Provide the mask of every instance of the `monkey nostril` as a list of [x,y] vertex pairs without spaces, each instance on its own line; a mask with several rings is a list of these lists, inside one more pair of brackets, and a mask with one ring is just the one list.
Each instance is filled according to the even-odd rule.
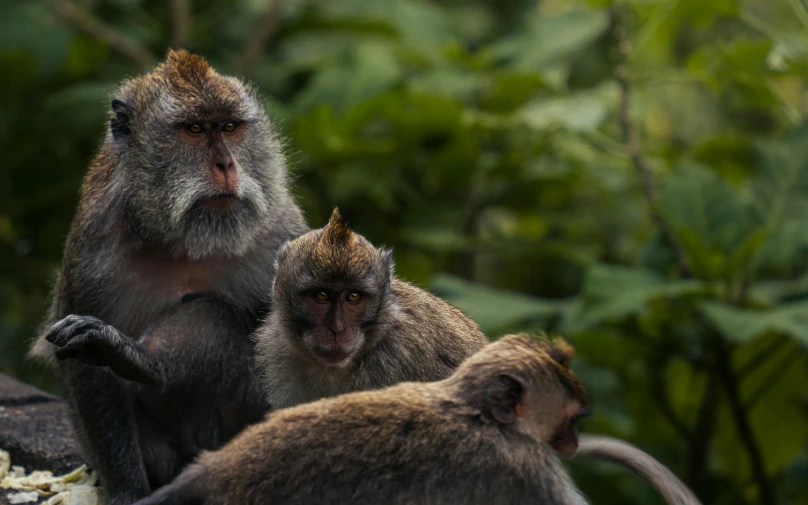
[[232,158],[228,158],[220,159],[215,161],[215,167],[220,171],[225,173],[230,172],[235,170],[235,164]]

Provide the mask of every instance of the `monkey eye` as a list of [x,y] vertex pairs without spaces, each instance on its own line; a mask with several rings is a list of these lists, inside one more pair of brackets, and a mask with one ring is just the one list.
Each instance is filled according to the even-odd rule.
[[198,123],[194,123],[187,126],[186,125],[186,130],[190,133],[196,135],[200,134],[204,132],[204,128]]
[[345,299],[349,302],[357,302],[362,298],[360,294],[355,292],[351,292],[353,293],[348,294]]
[[226,132],[234,132],[237,126],[235,122],[227,122],[222,126],[222,130]]
[[319,301],[328,301],[329,297],[327,293],[323,291],[320,291],[314,294],[314,298]]

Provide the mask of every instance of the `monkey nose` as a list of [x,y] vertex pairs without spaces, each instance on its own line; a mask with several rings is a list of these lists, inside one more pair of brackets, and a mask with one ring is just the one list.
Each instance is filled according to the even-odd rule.
[[229,193],[236,194],[238,187],[239,178],[235,162],[230,155],[217,157],[214,161],[214,167],[212,170],[212,177],[214,182],[223,193]]
[[235,171],[235,163],[232,157],[228,155],[223,156],[219,156],[215,161],[215,167],[220,171],[226,174],[229,172]]

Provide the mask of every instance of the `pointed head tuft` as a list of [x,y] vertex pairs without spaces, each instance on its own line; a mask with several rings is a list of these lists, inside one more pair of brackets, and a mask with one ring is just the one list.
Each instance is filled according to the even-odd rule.
[[189,94],[199,93],[208,79],[212,78],[215,72],[201,55],[193,54],[183,49],[171,49],[168,54],[165,62],[161,65],[163,70],[168,78],[168,82],[174,92],[178,93],[182,96]]
[[354,238],[354,234],[346,222],[342,218],[337,207],[335,207],[328,223],[324,228],[322,233],[321,240],[326,242],[329,247],[348,246]]

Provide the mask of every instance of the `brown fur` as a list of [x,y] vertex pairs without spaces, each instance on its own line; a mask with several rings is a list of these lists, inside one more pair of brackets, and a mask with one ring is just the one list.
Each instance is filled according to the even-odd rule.
[[[562,384],[559,365],[547,353],[548,343],[522,336],[510,336],[491,344],[467,360],[449,379],[434,383],[404,383],[381,391],[361,392],[272,412],[263,423],[250,427],[221,450],[204,454],[171,484],[144,501],[142,505],[197,503],[208,505],[232,503],[243,505],[270,503],[277,505],[304,504],[447,504],[480,505],[540,503],[546,505],[586,503],[574,487],[545,438],[535,436],[543,431],[533,424],[561,424],[561,413],[536,419],[531,412],[543,410],[546,405],[561,406],[576,404]],[[517,413],[512,422],[502,423],[489,413],[506,408]],[[516,379],[515,395],[499,396],[505,376]]]
[[337,277],[354,278],[361,277],[368,272],[373,260],[373,255],[375,251],[371,245],[354,233],[342,219],[339,210],[335,208],[329,221],[320,234],[313,235],[308,239],[301,240],[300,247],[309,250],[308,259],[311,268],[325,275]]
[[[448,377],[465,358],[482,348],[488,342],[477,324],[456,308],[432,294],[393,276],[392,260],[389,251],[376,248],[362,236],[351,231],[335,210],[327,227],[307,233],[285,245],[279,254],[278,272],[272,292],[272,302],[275,309],[256,333],[258,365],[263,374],[271,405],[280,408],[354,391],[380,388],[406,381],[436,381]],[[309,311],[306,294],[335,284],[348,291],[366,292],[366,305],[356,329],[356,344],[350,357],[338,365],[325,364],[313,355],[314,342],[330,337],[328,331]]]

